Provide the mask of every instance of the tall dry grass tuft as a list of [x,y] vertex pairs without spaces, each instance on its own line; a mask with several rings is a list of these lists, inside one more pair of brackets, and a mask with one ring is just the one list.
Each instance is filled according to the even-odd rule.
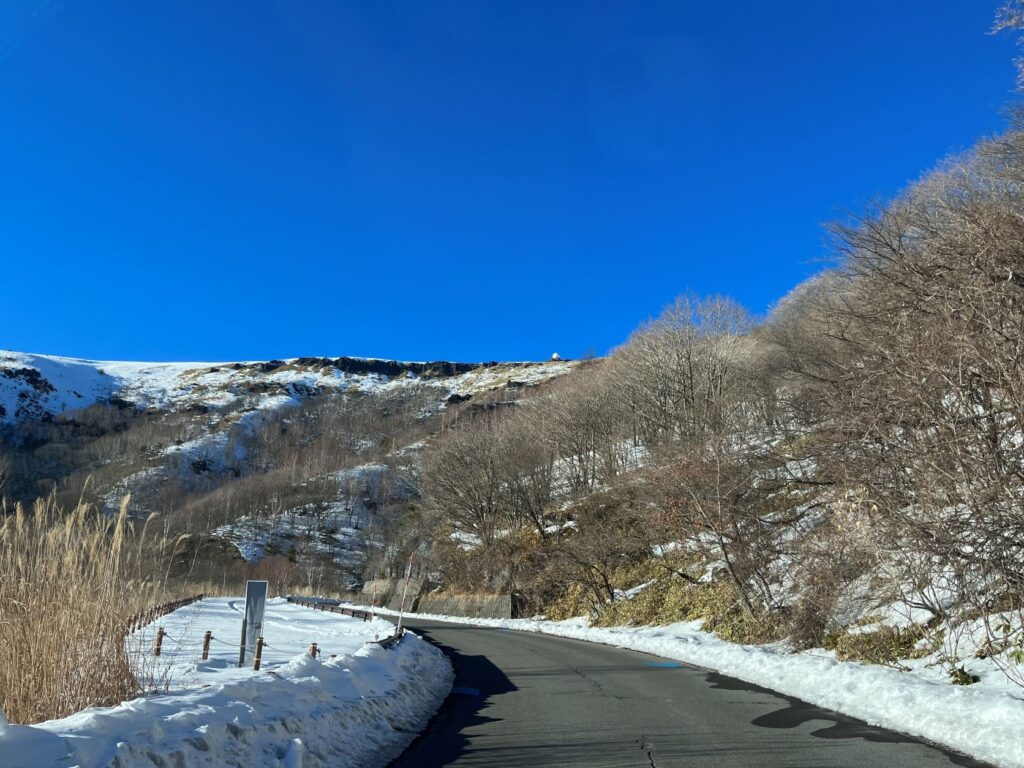
[[100,514],[80,503],[74,510],[64,513],[52,499],[37,501],[30,513],[18,505],[11,514],[5,509],[0,527],[0,707],[14,723],[30,723],[65,716],[92,705],[112,705],[139,692],[124,642],[126,622],[131,615],[166,598],[166,592],[144,530],[137,535],[127,516],[127,498],[115,518]]

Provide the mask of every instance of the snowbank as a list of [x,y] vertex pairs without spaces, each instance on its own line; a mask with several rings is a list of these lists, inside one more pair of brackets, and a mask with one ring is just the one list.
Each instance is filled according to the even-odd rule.
[[[700,629],[700,622],[684,622],[661,627],[595,628],[582,619],[557,622],[528,619],[480,619],[415,613],[418,618],[557,635],[631,649],[708,668],[873,724],[911,735],[1008,768],[1024,768],[1024,690],[1004,681],[1000,684],[993,678],[978,686],[954,686],[921,667],[910,672],[837,660],[831,653],[822,650],[791,654],[776,646],[746,646],[730,643]],[[395,613],[377,608],[382,615]]]
[[[0,765],[9,768],[28,766],[183,766],[382,766],[398,755],[426,723],[448,693],[453,676],[449,662],[438,650],[411,634],[387,651],[371,641],[392,634],[392,624],[382,620],[367,622],[293,605],[278,597],[268,602],[264,634],[267,643],[260,672],[237,668],[242,599],[213,598],[176,611],[158,622],[167,632],[159,659],[140,653],[139,679],[146,687],[161,690],[114,707],[89,709],[71,716],[33,726],[5,726],[0,719]],[[156,626],[151,626],[127,639],[130,650],[151,648]],[[215,638],[208,661],[200,661],[203,633],[210,629]],[[317,642],[322,653],[316,660],[307,653],[310,643]]]

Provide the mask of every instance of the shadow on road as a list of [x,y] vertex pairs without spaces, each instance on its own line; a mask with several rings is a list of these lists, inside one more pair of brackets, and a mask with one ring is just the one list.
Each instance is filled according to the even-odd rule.
[[[833,724],[813,731],[810,735],[825,739],[861,739],[872,742],[893,743],[923,743],[919,739],[871,726],[866,723],[833,711],[821,708],[796,698],[784,695],[772,690],[713,672],[709,672],[704,676],[713,689],[739,690],[767,695],[786,702],[787,706],[758,717],[750,722],[755,726],[774,729],[792,729],[813,721],[825,721]],[[990,768],[987,764],[976,761],[968,757],[940,748],[952,763],[970,768]]]
[[[493,697],[516,690],[506,675],[485,656],[462,654],[456,649],[437,640],[428,628],[416,627],[415,632],[447,654],[455,670],[454,688],[424,731],[388,768],[424,768],[449,764],[464,753],[469,743],[463,732],[473,726],[498,720],[484,714]],[[445,627],[446,632],[451,632],[453,627]]]

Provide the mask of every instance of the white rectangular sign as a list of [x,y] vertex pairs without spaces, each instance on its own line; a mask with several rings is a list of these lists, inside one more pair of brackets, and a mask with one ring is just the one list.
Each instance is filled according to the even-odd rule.
[[246,597],[245,612],[242,625],[242,632],[239,662],[239,668],[245,665],[246,654],[254,654],[257,640],[263,633],[264,617],[268,591],[268,582],[248,580],[246,586]]

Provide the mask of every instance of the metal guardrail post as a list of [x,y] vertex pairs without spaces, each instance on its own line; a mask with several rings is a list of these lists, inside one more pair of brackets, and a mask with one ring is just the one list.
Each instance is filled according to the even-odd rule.
[[245,652],[246,651],[245,644],[247,621],[243,616],[240,644],[238,667],[240,668],[244,666]]

